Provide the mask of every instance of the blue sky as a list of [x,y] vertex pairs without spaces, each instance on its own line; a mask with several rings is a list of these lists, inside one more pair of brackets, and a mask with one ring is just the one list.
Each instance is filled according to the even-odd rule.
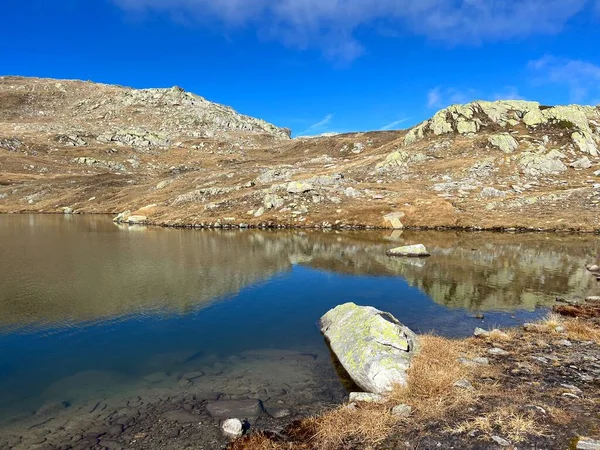
[[232,106],[239,111],[292,129],[296,135],[408,127],[427,118],[443,106],[479,99],[523,98],[548,104],[571,103],[600,104],[600,0],[19,0],[2,0],[0,20],[0,74],[81,79],[139,87],[168,87],[177,85],[212,100]]

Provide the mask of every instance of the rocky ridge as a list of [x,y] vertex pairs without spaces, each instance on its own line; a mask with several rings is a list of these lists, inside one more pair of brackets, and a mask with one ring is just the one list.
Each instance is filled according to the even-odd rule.
[[165,225],[222,228],[268,227],[371,228],[439,227],[476,229],[599,230],[600,180],[600,108],[575,105],[550,107],[527,101],[476,102],[450,106],[410,130],[343,134],[290,139],[288,130],[243,115],[178,88],[140,90],[86,82],[4,77],[0,79],[0,212],[109,213],[116,215],[127,210],[140,222]]

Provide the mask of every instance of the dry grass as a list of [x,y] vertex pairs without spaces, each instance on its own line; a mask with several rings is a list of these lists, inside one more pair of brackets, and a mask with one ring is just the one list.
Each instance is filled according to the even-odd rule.
[[261,433],[249,435],[235,441],[229,446],[229,450],[299,450],[303,448],[303,446],[299,446],[295,444],[278,442],[274,441],[267,436]]
[[498,343],[504,343],[509,342],[513,339],[516,334],[516,330],[504,330],[504,331],[497,329],[493,329],[489,334],[488,338],[491,342]]
[[[568,318],[555,313],[551,313],[533,327],[532,331],[575,340],[584,341],[593,341],[600,344],[600,329],[585,321],[579,318]],[[563,328],[565,332],[560,332],[555,329]]]
[[529,436],[540,436],[544,434],[545,430],[535,419],[532,414],[518,411],[515,406],[504,406],[495,410],[472,419],[463,422],[448,431],[455,434],[476,433],[481,433],[482,439],[488,439],[490,435],[499,435],[514,443],[518,443],[522,442]]
[[356,407],[343,406],[330,411],[319,417],[304,420],[302,426],[313,432],[310,442],[316,448],[323,450],[332,450],[359,445],[373,446],[385,440],[399,421],[399,419],[391,414],[390,408],[382,404],[361,404]]
[[408,385],[404,387],[398,386],[389,397],[394,404],[406,403],[412,407],[416,417],[426,420],[433,419],[442,419],[450,410],[461,408],[474,402],[477,398],[477,391],[457,388],[453,386],[458,380],[465,379],[471,381],[489,368],[468,366],[458,362],[458,358],[468,353],[468,344],[464,341],[451,340],[440,337],[427,335],[421,337],[422,348],[420,354],[414,358],[408,373]]

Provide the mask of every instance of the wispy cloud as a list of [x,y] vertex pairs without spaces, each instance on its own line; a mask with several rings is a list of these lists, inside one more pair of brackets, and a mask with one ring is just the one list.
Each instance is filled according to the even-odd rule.
[[408,121],[411,118],[401,118],[403,119],[399,119],[387,124],[380,128],[380,131],[386,131],[394,129],[397,129],[399,125]]
[[519,100],[523,99],[518,90],[515,86],[505,86],[502,90],[491,93],[487,93],[481,90],[473,88],[465,88],[443,87],[438,86],[428,91],[426,98],[427,107],[431,109],[440,109],[455,104],[463,104],[479,100]]
[[430,108],[437,108],[441,106],[442,104],[442,99],[441,88],[437,87],[432,89],[427,93],[427,107]]
[[464,89],[436,87],[427,92],[427,107],[431,109],[437,109],[448,106],[452,104],[458,104],[467,103],[477,99],[478,93],[475,89],[467,88]]
[[124,9],[130,11],[156,10],[175,15],[192,17],[200,27],[218,23],[229,31],[250,25],[256,28],[257,34],[267,39],[282,41],[285,45],[301,49],[320,48],[327,58],[338,61],[350,61],[360,56],[365,50],[364,45],[356,36],[357,30],[370,27],[375,31],[390,36],[411,33],[454,44],[476,44],[486,41],[496,41],[542,34],[555,34],[561,31],[568,21],[585,10],[597,7],[598,0],[502,0],[488,1],[464,0],[250,0],[111,0]]
[[587,61],[563,58],[559,58],[552,55],[546,55],[537,60],[530,61],[528,65],[531,70],[536,74],[535,81],[542,84],[553,84],[565,87],[569,91],[570,101],[578,103],[589,102],[596,102],[600,96],[600,65]]
[[519,92],[518,88],[515,86],[506,86],[498,92],[492,94],[490,97],[491,100],[523,100],[525,99]]
[[334,115],[330,113],[331,114],[327,114],[324,118],[317,122],[311,125],[305,130],[300,133],[302,135],[308,135],[315,132],[323,132],[325,127],[333,120],[334,116]]

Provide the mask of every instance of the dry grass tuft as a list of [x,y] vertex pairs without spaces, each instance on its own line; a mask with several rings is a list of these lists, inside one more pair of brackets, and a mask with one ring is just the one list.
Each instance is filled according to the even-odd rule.
[[516,330],[504,330],[504,331],[497,329],[493,329],[489,334],[488,339],[495,343],[500,343],[509,342],[513,339],[516,334]]
[[229,450],[300,450],[306,447],[290,443],[285,443],[274,441],[267,436],[261,433],[258,433],[245,436],[232,442],[228,449]]
[[447,412],[454,409],[461,408],[476,401],[477,397],[476,391],[457,388],[453,385],[458,381],[464,379],[471,381],[478,375],[489,368],[463,365],[457,360],[468,353],[468,344],[464,341],[452,340],[430,335],[421,336],[421,351],[413,360],[408,373],[408,386],[399,386],[391,393],[390,400],[395,404],[406,403],[412,407],[416,417],[421,420],[436,419],[443,419]]
[[314,448],[325,450],[332,450],[360,445],[373,446],[381,442],[388,437],[399,420],[392,415],[389,408],[381,404],[361,404],[356,407],[343,406],[330,411],[319,417],[303,421],[302,426],[313,431],[313,436],[310,441]]
[[[600,344],[600,329],[592,324],[579,318],[567,318],[555,313],[550,313],[536,325],[533,331],[546,334],[550,334],[557,337],[565,337],[572,340],[589,341],[593,341]],[[564,333],[556,331],[557,327],[564,328]]]
[[540,436],[544,434],[545,430],[543,426],[537,422],[531,413],[524,412],[520,412],[513,406],[505,406],[483,415],[463,422],[449,431],[455,434],[475,433],[477,432],[483,434],[482,438],[488,438],[493,434],[499,435],[507,439],[513,443],[518,443],[522,442],[529,436]]

